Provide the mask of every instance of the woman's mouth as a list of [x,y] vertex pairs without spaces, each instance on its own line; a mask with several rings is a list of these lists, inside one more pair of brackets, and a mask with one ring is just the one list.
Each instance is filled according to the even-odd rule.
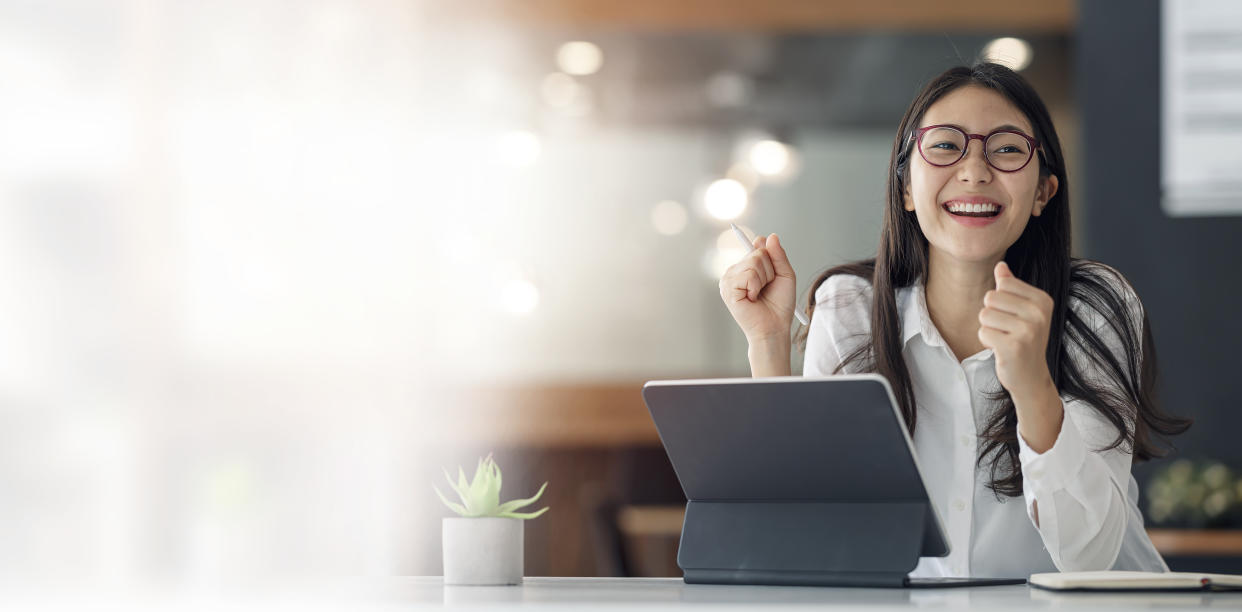
[[994,203],[971,203],[951,201],[943,204],[942,208],[957,221],[965,225],[975,227],[988,225],[995,221],[1003,210],[1004,206]]

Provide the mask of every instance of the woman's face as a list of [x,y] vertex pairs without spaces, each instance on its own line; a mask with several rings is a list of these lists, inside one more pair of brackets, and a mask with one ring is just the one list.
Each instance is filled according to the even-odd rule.
[[[1031,216],[1038,216],[1057,190],[1057,178],[1053,175],[1040,180],[1037,154],[1021,171],[1003,172],[986,163],[982,140],[970,139],[965,156],[952,166],[940,167],[927,163],[916,147],[911,150],[909,179],[904,196],[904,209],[916,214],[920,226],[932,249],[959,261],[993,263],[1001,259],[1008,248],[1018,240]],[[969,134],[987,134],[1006,125],[1015,126],[1026,135],[1035,136],[1031,124],[1021,111],[999,93],[980,86],[963,86],[945,95],[928,108],[919,127],[948,124],[959,127]],[[999,215],[990,219],[968,218],[953,215],[948,208],[951,203],[964,201],[974,203],[989,202],[999,205]]]

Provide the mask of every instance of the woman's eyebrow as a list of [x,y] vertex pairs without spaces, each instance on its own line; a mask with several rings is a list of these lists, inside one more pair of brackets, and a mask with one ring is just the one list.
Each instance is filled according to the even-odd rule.
[[[999,131],[1014,131],[1027,134],[1026,130],[1018,126],[1011,124],[1002,124],[1002,125],[995,127],[987,133]],[[937,124],[940,125],[947,125],[961,130],[964,132],[970,133],[970,131],[963,126],[956,124],[948,123],[950,124]]]

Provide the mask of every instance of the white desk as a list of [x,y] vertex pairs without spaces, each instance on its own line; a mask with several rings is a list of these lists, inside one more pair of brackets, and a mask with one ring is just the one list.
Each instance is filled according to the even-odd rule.
[[1082,610],[1127,612],[1142,609],[1179,610],[1226,609],[1242,610],[1242,593],[1055,594],[1021,585],[959,589],[887,589],[688,585],[678,578],[527,578],[520,587],[445,587],[440,577],[309,578],[275,585],[189,585],[185,588],[166,587],[81,589],[76,580],[53,585],[25,585],[16,591],[0,588],[0,610],[97,610],[214,612],[284,610],[303,612],[389,612],[433,609],[609,612],[619,610],[651,612],[689,610],[694,612],[785,609],[818,610],[985,610],[989,611],[1036,610]]
[[546,610],[629,609],[648,611],[678,609],[699,611],[746,608],[809,608],[833,610],[903,610],[921,608],[943,610],[1033,610],[1037,609],[1082,610],[1153,608],[1175,610],[1199,610],[1203,608],[1242,609],[1242,593],[1192,593],[1062,594],[1046,592],[1023,585],[953,589],[887,589],[690,585],[677,578],[526,578],[523,585],[507,587],[476,587],[444,586],[440,577],[391,578],[386,603],[408,602],[419,607],[443,605],[450,608]]

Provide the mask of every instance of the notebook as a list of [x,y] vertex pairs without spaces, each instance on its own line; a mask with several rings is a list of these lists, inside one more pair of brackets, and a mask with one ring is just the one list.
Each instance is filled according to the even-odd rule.
[[1030,575],[1029,582],[1033,587],[1058,591],[1167,591],[1171,590],[1220,591],[1242,590],[1242,575],[1231,575],[1187,572],[1089,571],[1085,572],[1041,573]]

